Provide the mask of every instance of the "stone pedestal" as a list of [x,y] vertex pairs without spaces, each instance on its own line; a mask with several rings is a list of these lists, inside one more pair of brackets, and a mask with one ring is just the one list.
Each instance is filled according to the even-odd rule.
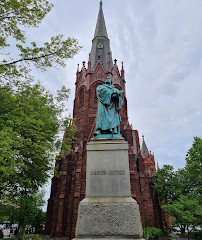
[[128,143],[122,138],[113,138],[109,139],[92,139],[87,145],[86,195],[86,198],[80,202],[76,230],[76,239],[142,239],[142,227],[139,210],[139,207],[135,200],[131,198],[130,177],[129,171],[128,148]]

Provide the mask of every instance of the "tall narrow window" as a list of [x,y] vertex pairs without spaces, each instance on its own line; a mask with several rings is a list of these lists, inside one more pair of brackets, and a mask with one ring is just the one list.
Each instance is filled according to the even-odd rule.
[[79,96],[79,105],[80,107],[84,105],[84,90],[81,90]]

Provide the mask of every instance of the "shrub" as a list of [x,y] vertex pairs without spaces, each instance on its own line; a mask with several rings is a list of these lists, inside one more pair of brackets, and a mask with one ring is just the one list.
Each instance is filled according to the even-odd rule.
[[202,230],[194,230],[194,231],[190,233],[190,237],[197,239],[202,239]]
[[143,236],[146,240],[156,240],[160,239],[161,236],[162,238],[163,234],[162,230],[158,229],[154,227],[146,227],[145,229],[144,227]]
[[31,240],[29,239],[34,240],[51,240],[48,236],[37,234],[25,234],[27,235],[12,237],[13,238],[9,238],[9,240]]
[[164,236],[168,237],[170,233],[166,228],[164,225],[163,230],[162,232]]
[[38,234],[28,234],[24,235],[22,239],[25,240],[31,240],[29,239],[34,240],[42,240],[47,239],[47,236],[45,236]]

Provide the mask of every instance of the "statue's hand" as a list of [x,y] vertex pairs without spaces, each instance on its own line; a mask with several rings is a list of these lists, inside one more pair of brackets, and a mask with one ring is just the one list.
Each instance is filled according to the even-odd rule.
[[119,90],[121,91],[117,92],[117,95],[122,95],[120,94],[124,93],[124,90]]
[[118,96],[118,95],[117,91],[116,93],[113,93],[112,95],[113,97]]

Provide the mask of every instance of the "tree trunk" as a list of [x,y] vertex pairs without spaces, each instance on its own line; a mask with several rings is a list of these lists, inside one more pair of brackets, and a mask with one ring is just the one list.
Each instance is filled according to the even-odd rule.
[[180,230],[181,228],[181,235],[184,236],[185,235],[185,231],[186,225],[181,225]]

